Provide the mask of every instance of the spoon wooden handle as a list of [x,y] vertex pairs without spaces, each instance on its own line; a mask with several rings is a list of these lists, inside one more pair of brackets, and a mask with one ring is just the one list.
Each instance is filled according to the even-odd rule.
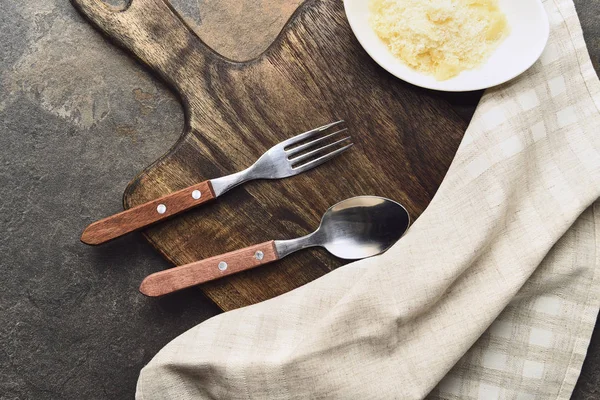
[[160,296],[216,279],[272,262],[279,259],[273,240],[203,260],[161,271],[150,275],[143,280],[139,289],[142,294],[153,297]]
[[81,237],[81,241],[86,244],[95,245],[101,244],[126,234],[143,228],[205,203],[215,198],[215,197],[210,181],[205,181],[127,210],[95,222],[86,227]]

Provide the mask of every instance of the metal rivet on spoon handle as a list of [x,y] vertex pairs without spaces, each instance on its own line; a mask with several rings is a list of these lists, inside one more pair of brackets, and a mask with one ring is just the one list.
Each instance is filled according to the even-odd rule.
[[315,246],[321,246],[337,257],[345,259],[359,259],[379,254],[390,248],[404,233],[410,224],[409,215],[403,206],[391,200],[374,196],[360,196],[348,199],[334,205],[325,213],[317,230],[308,235],[293,240],[274,240],[156,273],[149,276],[141,283],[140,290],[143,294],[150,296],[159,296],[272,262],[296,251]]
[[[236,186],[248,181],[258,179],[281,179],[299,174],[315,167],[333,158],[348,149],[353,145],[349,137],[341,134],[347,130],[340,125],[345,121],[337,121],[303,133],[279,143],[268,150],[251,166],[244,170],[227,176],[205,181],[144,204],[129,209],[91,224],[85,229],[81,237],[83,243],[95,245],[100,244],[148,226],[205,203],[214,199]],[[315,138],[306,144],[302,142]],[[336,141],[328,144],[329,139]],[[308,151],[303,154],[298,154],[303,151]]]

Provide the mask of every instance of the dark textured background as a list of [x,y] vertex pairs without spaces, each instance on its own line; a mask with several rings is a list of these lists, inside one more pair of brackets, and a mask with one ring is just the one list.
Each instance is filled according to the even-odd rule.
[[[79,243],[79,235],[87,223],[120,210],[122,191],[133,176],[165,152],[183,129],[181,106],[165,87],[119,50],[108,43],[79,16],[66,0],[12,1],[0,0],[0,189],[0,274],[0,399],[132,399],[139,370],[165,344],[184,331],[220,311],[195,288],[158,300],[146,299],[136,291],[144,276],[169,266],[137,233],[97,249]],[[275,36],[300,0],[174,0],[173,4],[193,21],[199,34],[221,53],[240,60],[258,54]],[[573,399],[600,399],[600,329],[596,329]],[[596,70],[600,60],[600,0],[575,0]],[[476,95],[444,95],[464,118],[469,118],[476,102]],[[119,5],[123,0],[110,0]]]

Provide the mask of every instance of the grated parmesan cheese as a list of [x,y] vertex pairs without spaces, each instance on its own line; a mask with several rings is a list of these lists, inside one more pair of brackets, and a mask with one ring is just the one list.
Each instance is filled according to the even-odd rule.
[[508,34],[509,29],[506,17],[498,7],[497,0],[369,0],[370,23],[376,34],[385,42],[392,53],[413,69],[433,76],[438,80],[450,79],[463,71],[475,68],[483,63]]

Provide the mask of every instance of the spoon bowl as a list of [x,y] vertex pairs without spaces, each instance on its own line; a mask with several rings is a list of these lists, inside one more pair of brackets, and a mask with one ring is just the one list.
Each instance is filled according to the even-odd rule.
[[372,196],[361,196],[352,198],[341,202],[331,207],[323,216],[318,232],[324,238],[323,247],[335,256],[344,259],[357,259],[374,256],[385,251],[395,243],[404,233],[409,225],[409,216],[405,208],[398,203],[388,199]]
[[369,257],[382,253],[390,247],[404,234],[410,223],[410,218],[408,213],[402,205],[390,199],[374,196],[359,196],[341,201],[328,209],[323,216],[320,225],[316,231],[306,236],[296,239],[275,241],[275,246],[280,258],[292,252],[305,248],[315,246],[321,246],[338,258],[353,260]]

